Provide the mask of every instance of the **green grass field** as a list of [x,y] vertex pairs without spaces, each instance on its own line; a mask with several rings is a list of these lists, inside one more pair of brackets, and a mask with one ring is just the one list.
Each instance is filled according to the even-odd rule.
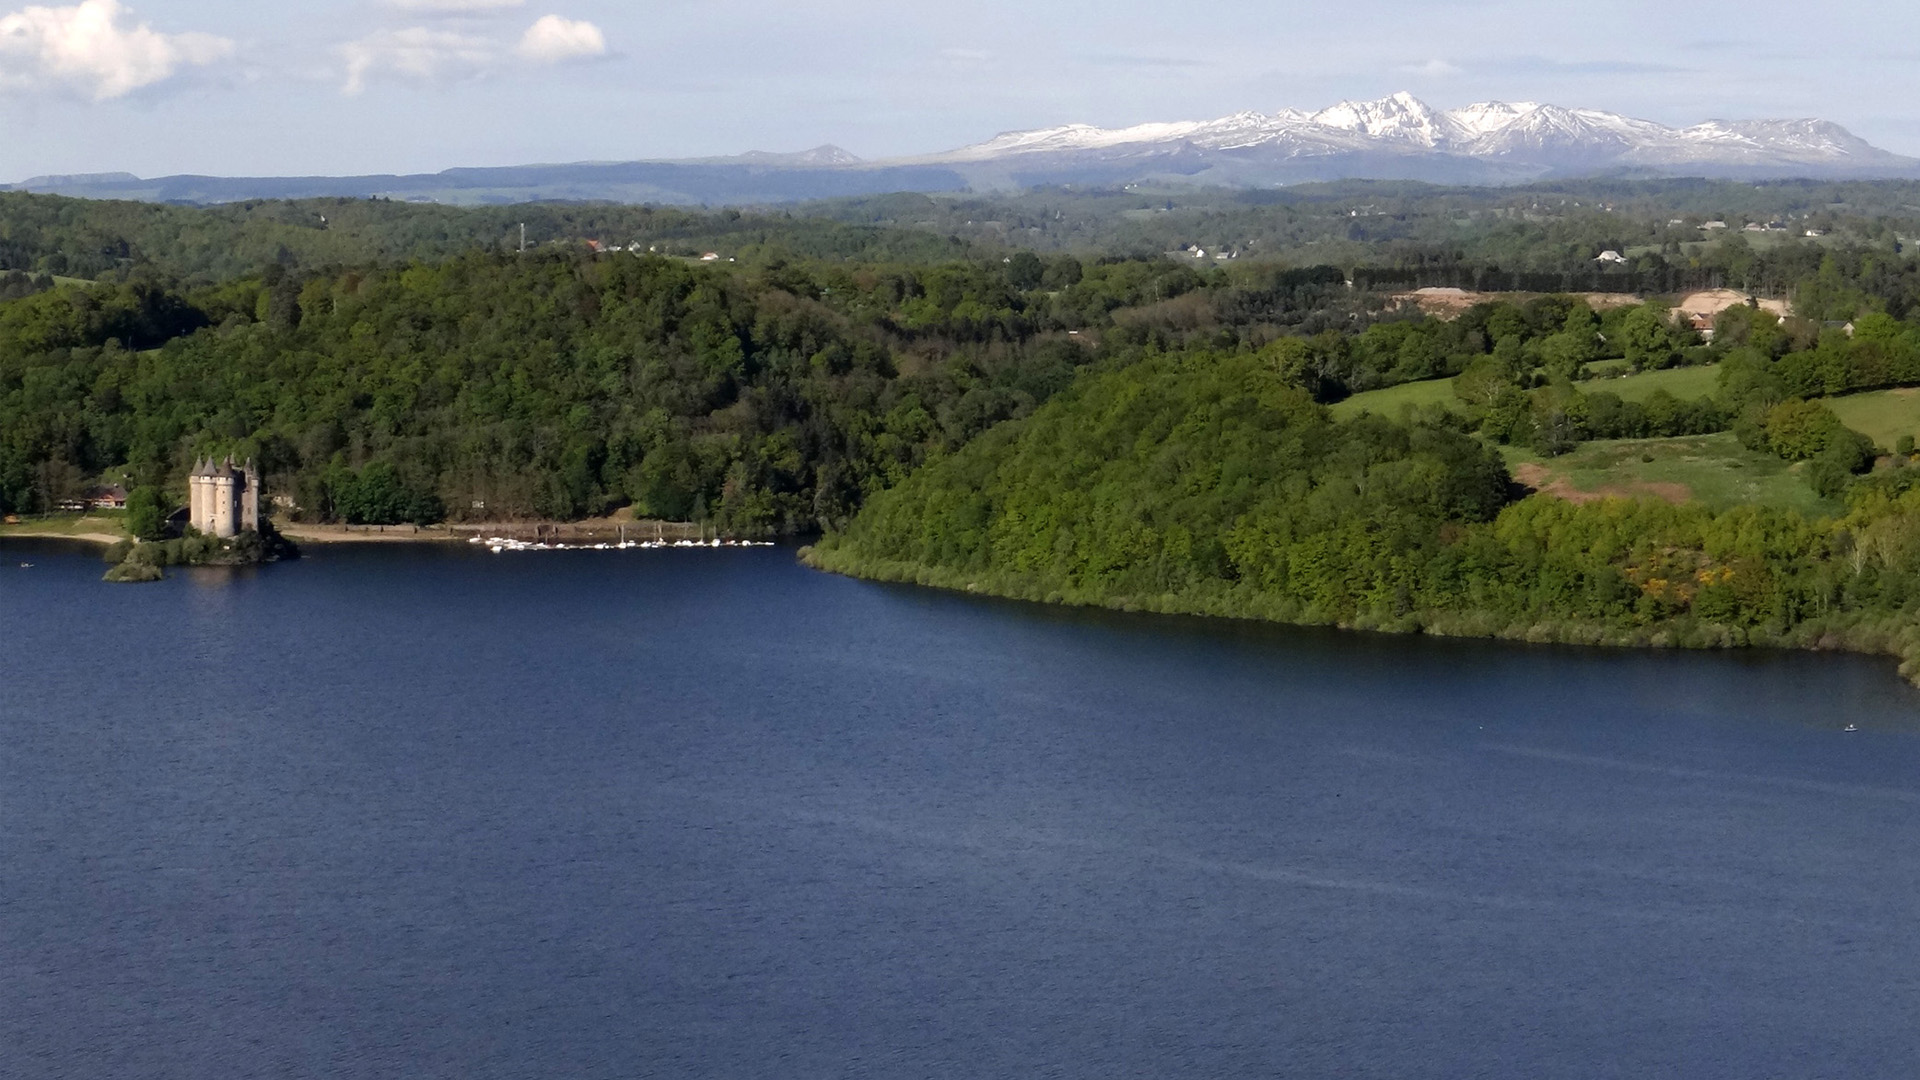
[[[1643,402],[1657,390],[1664,389],[1674,397],[1685,400],[1710,396],[1717,388],[1717,365],[1665,369],[1624,376],[1600,375],[1577,384],[1582,393],[1611,392],[1624,400]],[[1440,405],[1457,410],[1463,407],[1452,391],[1451,378],[1442,378],[1400,385],[1354,395],[1331,406],[1335,419],[1348,419],[1364,411],[1393,418],[1408,405]],[[1609,372],[1618,361],[1595,365],[1595,371]]]
[[1624,400],[1643,402],[1657,390],[1664,389],[1675,398],[1689,400],[1711,396],[1717,388],[1718,366],[1714,365],[1672,368],[1622,376],[1602,374],[1620,366],[1621,362],[1609,362],[1612,367],[1605,364],[1596,366],[1596,377],[1577,384],[1583,393],[1611,392]]
[[1891,451],[1901,435],[1912,435],[1920,439],[1920,388],[1902,388],[1822,399],[1847,426],[1869,436],[1882,448]]
[[1524,481],[1540,489],[1553,485],[1559,494],[1573,495],[1667,498],[1671,501],[1696,501],[1716,511],[1750,503],[1796,510],[1811,516],[1829,516],[1840,508],[1818,497],[1795,468],[1779,458],[1745,449],[1732,434],[1721,434],[1664,439],[1597,441],[1583,444],[1571,453],[1557,458],[1543,458],[1531,452],[1510,447],[1503,449],[1509,464]]
[[1451,378],[1444,378],[1402,384],[1388,388],[1356,394],[1330,406],[1335,419],[1349,419],[1364,412],[1396,418],[1404,407],[1415,405],[1423,406],[1437,404],[1458,410],[1463,405],[1453,394]]

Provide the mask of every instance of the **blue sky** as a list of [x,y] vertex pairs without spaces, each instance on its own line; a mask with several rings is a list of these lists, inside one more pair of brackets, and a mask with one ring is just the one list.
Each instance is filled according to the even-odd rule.
[[274,174],[432,171],[452,166],[730,154],[750,149],[796,150],[831,141],[867,158],[940,151],[1014,129],[1077,122],[1113,125],[1304,107],[1407,89],[1442,108],[1489,98],[1605,108],[1675,125],[1716,118],[1815,116],[1836,121],[1891,151],[1920,154],[1920,6],[1890,3],[1757,0],[1733,7],[1630,1],[1601,5],[1543,0],[1352,0],[1336,5],[1275,0],[950,0],[935,5],[902,0],[48,0],[32,5],[0,0],[0,180],[63,172]]

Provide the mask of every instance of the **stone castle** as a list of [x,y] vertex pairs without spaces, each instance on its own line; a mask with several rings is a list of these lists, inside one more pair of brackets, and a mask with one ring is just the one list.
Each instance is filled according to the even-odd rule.
[[210,459],[198,464],[189,477],[190,525],[205,535],[228,538],[247,532],[257,532],[259,527],[259,476],[250,460],[238,467],[230,456],[223,464]]

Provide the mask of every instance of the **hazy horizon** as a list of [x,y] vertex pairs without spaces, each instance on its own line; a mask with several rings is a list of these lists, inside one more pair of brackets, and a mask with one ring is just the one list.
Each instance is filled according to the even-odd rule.
[[1671,6],[1632,1],[1606,11],[1495,0],[1450,6],[1359,0],[1337,24],[1305,4],[1232,1],[1176,12],[1135,0],[1031,6],[996,0],[912,10],[843,0],[801,11],[756,0],[631,5],[599,0],[293,0],[268,8],[235,0],[99,1],[29,5],[0,0],[0,80],[10,139],[0,155],[0,180],[73,173],[305,175],[436,172],[449,167],[726,156],[752,150],[797,151],[830,142],[868,160],[940,152],[1014,130],[1081,122],[1109,127],[1377,98],[1405,88],[1440,109],[1486,100],[1532,100],[1613,111],[1678,127],[1711,119],[1820,117],[1892,152],[1920,156],[1920,120],[1903,106],[1920,87],[1913,50],[1858,48],[1863,25],[1877,41],[1914,40],[1920,10],[1858,1],[1827,6],[1834,35],[1804,25],[1803,6],[1762,0],[1728,21],[1674,19]]

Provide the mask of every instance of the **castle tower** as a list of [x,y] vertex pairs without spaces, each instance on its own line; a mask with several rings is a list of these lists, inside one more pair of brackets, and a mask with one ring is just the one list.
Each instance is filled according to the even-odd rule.
[[242,492],[239,522],[239,529],[243,532],[258,532],[260,519],[259,512],[259,487],[258,474],[250,457],[246,463],[241,475],[242,483]]
[[258,473],[250,459],[238,468],[230,456],[223,464],[210,459],[198,463],[189,478],[190,524],[199,532],[221,538],[230,538],[242,532],[259,531]]
[[214,535],[221,538],[230,538],[237,534],[236,512],[238,495],[235,474],[230,457],[227,462],[214,470],[213,481],[214,506],[212,520]]

